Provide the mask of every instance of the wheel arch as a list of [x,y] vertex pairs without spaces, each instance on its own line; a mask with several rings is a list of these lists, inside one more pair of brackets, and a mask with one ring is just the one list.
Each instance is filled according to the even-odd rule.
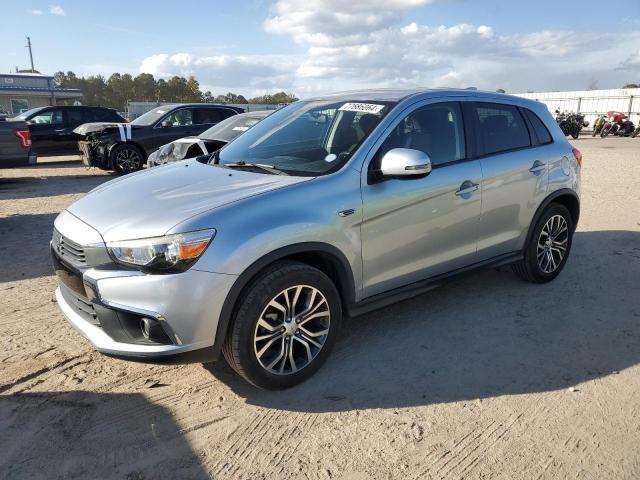
[[536,224],[543,213],[551,203],[557,203],[566,207],[570,213],[573,221],[574,231],[577,226],[580,214],[580,201],[576,192],[570,189],[560,189],[553,192],[545,198],[536,211],[530,224],[527,235],[525,245],[528,245],[531,239]]
[[355,283],[353,273],[346,257],[338,248],[329,244],[320,242],[305,242],[284,247],[268,253],[253,263],[240,275],[231,288],[223,304],[218,322],[215,338],[214,349],[214,357],[218,358],[223,344],[240,299],[244,290],[258,274],[277,261],[286,260],[292,260],[312,266],[322,271],[333,281],[340,294],[343,308],[355,300]]

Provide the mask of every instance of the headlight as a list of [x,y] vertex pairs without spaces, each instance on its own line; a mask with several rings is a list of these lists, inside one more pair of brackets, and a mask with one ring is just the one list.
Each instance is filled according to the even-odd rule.
[[158,156],[158,152],[157,150],[152,153],[149,156],[147,160],[147,164],[149,168],[150,168],[156,165],[156,161]]
[[198,231],[151,238],[107,243],[107,249],[116,262],[137,267],[144,271],[153,271],[161,273],[172,273],[185,271],[202,255],[215,236],[216,229],[207,229]]

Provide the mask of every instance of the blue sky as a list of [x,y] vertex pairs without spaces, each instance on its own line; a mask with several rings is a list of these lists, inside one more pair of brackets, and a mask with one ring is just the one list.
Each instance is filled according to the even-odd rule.
[[144,70],[159,76],[194,74],[204,87],[218,94],[230,90],[251,95],[284,88],[304,96],[319,92],[356,87],[394,86],[476,85],[482,88],[504,88],[508,90],[581,89],[594,82],[602,88],[617,87],[626,82],[640,82],[640,2],[628,2],[625,8],[603,8],[602,1],[582,0],[578,9],[574,3],[554,1],[458,0],[314,0],[287,0],[231,2],[159,1],[51,1],[3,1],[3,40],[0,55],[0,72],[28,67],[28,54],[24,47],[26,34],[32,38],[36,68],[45,73],[71,69],[79,74],[109,74],[115,71],[136,74]]

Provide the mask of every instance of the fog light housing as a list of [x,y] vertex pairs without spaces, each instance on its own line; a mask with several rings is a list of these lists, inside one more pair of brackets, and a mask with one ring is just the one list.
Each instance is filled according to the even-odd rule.
[[147,340],[156,342],[160,342],[164,343],[167,338],[167,336],[158,320],[147,317],[141,317],[140,322],[140,330],[143,337]]

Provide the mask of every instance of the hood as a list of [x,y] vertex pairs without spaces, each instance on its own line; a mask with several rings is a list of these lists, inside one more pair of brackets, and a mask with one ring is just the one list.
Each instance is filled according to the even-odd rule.
[[173,227],[191,217],[244,198],[308,180],[312,178],[265,174],[229,169],[203,164],[195,160],[189,160],[147,170],[113,180],[95,189],[66,209],[71,213],[99,231],[106,242],[158,236],[163,235]]
[[79,126],[72,131],[75,133],[81,135],[85,135],[96,132],[100,132],[105,133],[110,132],[114,132],[121,128],[127,128],[130,130],[133,126],[129,123],[105,122],[95,122],[91,123],[86,123]]

